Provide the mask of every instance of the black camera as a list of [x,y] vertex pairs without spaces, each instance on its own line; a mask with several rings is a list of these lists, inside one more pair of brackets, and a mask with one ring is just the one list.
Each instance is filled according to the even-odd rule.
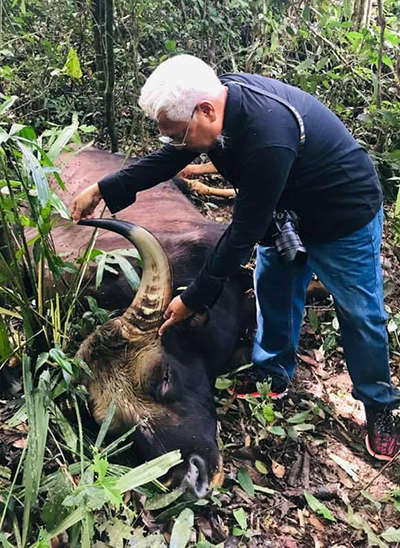
[[298,220],[296,214],[292,211],[284,210],[279,212],[274,212],[272,223],[272,239],[279,259],[282,264],[286,264],[294,262],[304,265],[307,260],[307,252],[298,234],[297,229]]

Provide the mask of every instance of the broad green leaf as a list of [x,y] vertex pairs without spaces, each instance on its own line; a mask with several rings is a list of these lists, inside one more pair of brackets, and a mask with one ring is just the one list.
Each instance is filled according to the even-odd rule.
[[391,32],[387,29],[386,28],[384,35],[385,40],[391,43],[392,45],[397,46],[400,44],[400,36],[396,34],[393,32]]
[[275,414],[273,405],[272,403],[268,403],[263,405],[263,415],[267,422],[270,423],[274,422],[275,418]]
[[215,382],[215,388],[218,390],[224,390],[230,387],[233,383],[234,382],[230,379],[226,378],[218,377]]
[[0,465],[0,478],[3,478],[9,480],[11,479],[11,471],[8,467]]
[[252,480],[248,472],[245,468],[241,468],[238,472],[237,477],[237,479],[240,485],[245,492],[252,496],[254,496],[254,485]]
[[18,131],[18,135],[23,138],[34,143],[36,143],[37,137],[35,130],[32,126],[22,126],[22,128]]
[[118,510],[123,503],[122,494],[120,490],[115,487],[116,482],[115,478],[106,478],[100,483],[103,489],[106,496],[106,500],[111,504]]
[[391,58],[388,55],[384,54],[382,56],[382,63],[390,68],[394,67],[393,66],[393,62]]
[[285,431],[282,427],[278,426],[268,426],[267,429],[271,434],[284,437],[286,436],[286,432]]
[[49,352],[49,357],[53,360],[64,370],[70,375],[72,376],[73,374],[73,369],[71,360],[69,359],[61,349],[57,348],[52,348]]
[[332,515],[329,509],[321,502],[309,492],[305,491],[304,494],[306,500],[311,509],[319,515],[330,521],[336,522],[336,518]]
[[304,422],[309,416],[311,412],[311,410],[307,410],[296,414],[293,416],[288,418],[287,421],[288,423],[293,424],[298,424]]
[[9,135],[4,129],[0,127],[0,146],[3,143],[7,142],[10,136]]
[[0,106],[0,116],[4,114],[7,110],[9,110],[18,98],[17,96],[9,96]]
[[71,220],[71,216],[67,207],[61,199],[53,192],[51,192],[51,204],[53,208],[62,218],[67,220]]
[[82,73],[78,56],[76,52],[73,48],[70,48],[68,54],[67,60],[64,67],[63,71],[72,79],[81,79],[83,74]]
[[106,492],[101,485],[96,485],[93,484],[89,485],[83,485],[79,487],[70,495],[65,498],[62,504],[67,507],[85,507],[90,510],[100,510],[107,501],[108,499]]
[[81,124],[79,127],[79,131],[85,133],[85,134],[90,133],[96,132],[97,130],[96,126],[92,125],[89,126],[85,124]]
[[176,520],[173,527],[172,531],[170,544],[170,548],[185,548],[189,541],[191,533],[191,529],[194,524],[194,514],[192,510],[186,507],[180,514]]
[[115,487],[123,493],[127,491],[146,484],[162,476],[168,472],[170,468],[182,462],[181,454],[179,450],[176,450],[168,453],[139,466],[133,469],[119,479]]
[[385,541],[390,542],[400,542],[400,529],[396,529],[393,527],[389,527],[388,529],[381,534],[381,536]]
[[176,49],[176,41],[172,40],[169,40],[165,42],[165,47],[167,51],[171,53],[175,51]]
[[39,200],[42,207],[46,206],[50,200],[51,194],[47,178],[42,166],[38,160],[31,151],[22,143],[20,139],[16,139],[15,142],[20,149],[23,155],[24,162],[31,175],[37,191]]
[[352,15],[352,12],[353,8],[351,0],[343,0],[343,12],[345,16],[346,19],[350,19]]
[[70,141],[72,137],[77,130],[79,125],[73,124],[69,126],[64,128],[56,140],[52,145],[50,149],[47,154],[47,156],[53,163],[58,157],[65,147]]
[[243,508],[241,507],[233,510],[233,514],[237,522],[241,528],[244,532],[247,528],[247,516]]
[[38,357],[36,361],[35,368],[35,375],[42,366],[47,361],[49,357],[49,353],[47,352],[42,352]]
[[255,463],[256,468],[259,472],[263,474],[267,474],[268,473],[268,469],[265,464],[261,461],[260,460],[256,460]]

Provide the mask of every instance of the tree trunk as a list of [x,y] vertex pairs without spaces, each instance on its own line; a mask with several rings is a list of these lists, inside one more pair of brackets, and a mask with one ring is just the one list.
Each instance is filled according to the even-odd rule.
[[104,18],[104,5],[103,0],[92,0],[91,8],[93,24],[92,22],[93,31],[95,54],[95,70],[98,74],[97,75],[101,83],[102,91],[104,91],[104,76],[105,72],[104,67],[104,46],[103,42],[105,21]]
[[111,143],[111,152],[118,152],[118,142],[115,125],[115,115],[114,92],[115,77],[114,54],[113,48],[114,44],[114,5],[113,0],[104,0],[105,18],[105,48],[106,54],[105,58],[106,78],[106,85],[104,97],[105,101],[106,121]]
[[377,74],[377,96],[376,100],[377,108],[381,108],[382,94],[382,64],[384,44],[384,35],[385,31],[386,23],[383,12],[383,0],[378,0],[378,22],[380,26],[380,40],[378,53]]
[[353,11],[353,15],[352,18],[355,23],[355,30],[359,30],[360,28],[364,26],[368,27],[370,22],[372,4],[372,0],[355,0]]

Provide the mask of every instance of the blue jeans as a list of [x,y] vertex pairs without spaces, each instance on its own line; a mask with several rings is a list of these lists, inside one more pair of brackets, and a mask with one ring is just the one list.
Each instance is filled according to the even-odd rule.
[[295,360],[308,284],[314,272],[332,295],[340,327],[345,359],[353,384],[353,397],[368,405],[396,407],[400,404],[400,392],[391,385],[388,355],[388,340],[386,328],[386,315],[383,302],[383,285],[380,261],[380,251],[383,213],[381,209],[374,219],[360,230],[332,242],[307,245],[308,260],[305,265],[290,264],[284,266],[278,262],[275,248],[258,246],[255,279],[258,328],[253,351],[253,361],[257,375],[262,378],[277,374],[292,380],[296,364]]

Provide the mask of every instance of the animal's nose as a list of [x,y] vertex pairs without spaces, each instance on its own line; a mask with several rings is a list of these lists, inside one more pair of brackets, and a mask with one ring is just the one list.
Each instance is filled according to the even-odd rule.
[[206,463],[202,457],[196,454],[189,457],[187,474],[182,483],[196,498],[204,498],[210,493],[210,486]]

